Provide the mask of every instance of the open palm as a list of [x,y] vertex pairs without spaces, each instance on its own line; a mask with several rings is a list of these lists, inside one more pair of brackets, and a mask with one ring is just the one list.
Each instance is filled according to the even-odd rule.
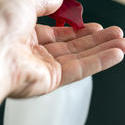
[[85,24],[86,28],[82,29],[76,33],[69,27],[52,27],[41,25],[36,25],[35,30],[30,37],[30,41],[28,38],[25,44],[23,43],[15,45],[16,49],[14,51],[13,55],[17,55],[15,63],[16,67],[14,73],[16,80],[15,85],[13,81],[14,94],[13,92],[10,97],[27,97],[46,94],[54,90],[60,86],[79,80],[111,67],[119,62],[123,59],[123,51],[125,51],[125,42],[123,38],[123,34],[119,27],[111,27],[106,29],[102,29],[102,28],[99,24],[91,23],[89,24]]
[[[75,81],[82,79],[89,76],[106,69],[111,67],[119,62],[123,59],[123,53],[125,50],[125,43],[123,38],[123,34],[120,28],[116,27],[110,27],[106,29],[102,29],[102,28],[99,24],[92,23],[84,25],[87,27],[77,32],[75,32],[69,27],[52,27],[41,25],[36,25],[35,30],[36,32],[33,33],[31,42],[28,44],[32,53],[31,54],[29,60],[27,57],[27,62],[26,67],[21,68],[22,70],[25,69],[24,73],[25,75],[23,75],[25,79],[26,85],[19,94],[12,94],[17,96],[18,95],[22,97],[32,96],[45,94],[50,92],[62,85],[68,84]],[[19,90],[22,88],[18,86]],[[26,68],[28,73],[26,74]],[[27,55],[27,53],[24,54]]]
[[[75,33],[71,27],[52,27],[41,25],[35,25],[36,20],[35,11],[31,12],[30,7],[28,12],[27,8],[21,12],[32,18],[26,18],[28,19],[22,18],[23,14],[19,20],[21,21],[21,25],[16,25],[16,23],[11,23],[14,24],[10,27],[10,31],[9,36],[5,35],[5,42],[1,42],[0,57],[0,67],[2,72],[1,78],[5,79],[1,83],[4,88],[8,89],[10,97],[28,97],[42,95],[50,92],[54,90],[59,87],[84,78],[106,69],[120,62],[123,58],[125,50],[125,41],[123,37],[123,33],[121,29],[115,26],[104,29],[98,24],[94,23],[85,24],[85,28],[76,32]],[[18,29],[19,32],[17,32],[17,27]],[[50,9],[52,13],[53,11]]]

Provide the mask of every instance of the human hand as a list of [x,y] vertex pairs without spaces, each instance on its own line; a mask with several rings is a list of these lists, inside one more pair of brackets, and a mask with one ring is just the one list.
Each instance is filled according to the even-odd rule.
[[[46,6],[42,6],[43,10],[38,9],[34,9],[36,6],[34,2],[28,6],[27,1],[28,0],[24,0],[24,3],[19,4],[21,8],[14,6],[16,11],[11,13],[8,19],[5,15],[2,19],[6,21],[11,25],[8,28],[5,23],[3,29],[3,35],[1,31],[0,56],[0,75],[1,101],[7,96],[17,98],[36,96],[45,94],[50,92],[54,90],[60,86],[76,81],[106,69],[120,62],[123,58],[123,53],[125,50],[125,45],[123,37],[123,33],[120,28],[116,27],[111,27],[104,30],[102,28],[99,24],[85,24],[86,28],[79,30],[77,33],[72,30],[72,28],[54,28],[46,26],[40,25],[36,25],[36,19],[38,14],[39,16],[41,12],[43,16],[56,10],[50,7]],[[17,16],[16,22],[20,21],[20,25],[17,23],[15,23],[15,18],[13,15]],[[10,12],[6,8],[3,14],[4,16],[6,12]],[[37,8],[39,4],[37,2],[37,6]],[[8,29],[6,31],[6,26]],[[25,14],[26,20],[24,17]]]

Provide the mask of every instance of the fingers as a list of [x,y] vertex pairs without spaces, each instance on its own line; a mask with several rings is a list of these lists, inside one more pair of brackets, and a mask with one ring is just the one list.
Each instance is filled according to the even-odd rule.
[[123,36],[123,31],[118,27],[113,27],[115,26],[111,27],[110,27],[104,30],[102,30],[91,35],[84,37],[78,38],[80,39],[73,40],[69,42],[68,43],[68,47],[72,53],[74,53],[81,52],[81,51],[89,49],[94,47],[98,45],[111,40],[114,39],[122,38]]
[[80,60],[76,59],[78,60],[73,60],[69,62],[62,65],[62,82],[60,83],[64,84],[67,84],[84,78],[94,74],[98,72],[102,71],[113,66],[114,65],[118,63],[123,59],[124,55],[122,51],[119,49],[115,48],[113,49],[107,50],[99,53],[95,55],[84,58],[78,59]]
[[43,45],[47,43],[56,42],[56,40],[53,28],[48,26],[42,25],[36,25],[36,29],[35,27],[36,31],[36,32],[39,44],[42,44]]
[[80,37],[88,35],[101,30],[103,29],[102,26],[96,23],[87,23],[89,24],[85,24],[85,28],[82,29],[76,32],[70,27],[52,27],[54,28],[47,26],[41,25],[37,25],[36,28],[36,30],[38,38],[39,44],[43,44],[57,42],[64,42],[78,38],[80,38]]
[[69,54],[62,56],[57,57],[57,60],[62,64],[63,64],[69,61],[70,59],[70,61],[75,59],[79,59],[85,57],[94,55],[99,53],[100,52],[113,48],[117,48],[121,49],[125,54],[125,39],[114,39],[116,40],[112,40],[105,43],[99,45],[91,49],[81,52],[77,54]]
[[79,59],[80,58],[89,56],[95,54],[99,53],[99,52],[107,50],[113,48],[117,48],[121,49],[125,54],[125,39],[124,38],[122,39],[118,39],[112,40],[103,44],[101,44],[93,48],[86,51],[84,51],[78,54]]
[[[85,28],[82,29],[77,31],[76,33],[71,27],[67,27],[61,28],[54,27],[55,37],[56,35],[56,41],[59,42],[64,42],[78,38],[88,35],[93,34],[95,32],[102,30],[103,28],[100,24],[94,23],[87,23],[89,24],[85,24]],[[68,30],[69,28],[69,32]]]
[[103,28],[100,24],[96,23],[87,23],[86,25],[85,23],[85,28],[78,31],[77,34],[77,38],[79,38],[83,36],[89,35],[99,31],[103,30]]
[[59,42],[48,44],[45,45],[45,46],[50,53],[55,57],[62,56],[68,54],[78,53],[93,48],[98,45],[102,44],[111,40],[121,38],[123,37],[123,33],[121,29],[118,27],[112,27],[108,28],[104,30],[99,31],[91,35],[90,35],[83,37],[67,42]]

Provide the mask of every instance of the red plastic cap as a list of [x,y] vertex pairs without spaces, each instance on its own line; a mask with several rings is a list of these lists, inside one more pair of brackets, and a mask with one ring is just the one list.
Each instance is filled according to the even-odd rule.
[[82,28],[84,28],[84,24],[82,16],[83,12],[83,7],[81,3],[75,0],[64,0],[63,4],[62,5],[55,13],[50,15],[50,17],[56,20],[56,26],[64,26],[66,23],[72,26],[74,30],[78,30]]

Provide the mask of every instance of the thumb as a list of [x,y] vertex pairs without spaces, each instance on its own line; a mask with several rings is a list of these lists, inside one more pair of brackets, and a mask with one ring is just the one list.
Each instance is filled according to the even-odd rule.
[[37,11],[37,15],[39,16],[43,16],[48,15],[53,13],[58,9],[60,9],[58,8],[62,5],[63,1],[64,0],[38,0],[36,4]]

